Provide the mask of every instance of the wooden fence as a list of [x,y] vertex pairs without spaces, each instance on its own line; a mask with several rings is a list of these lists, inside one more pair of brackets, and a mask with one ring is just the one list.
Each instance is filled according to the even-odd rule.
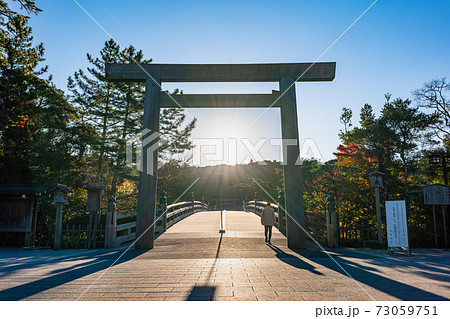
[[61,248],[79,249],[82,248],[103,248],[105,239],[105,229],[104,225],[99,224],[96,228],[94,224],[91,229],[87,226],[88,227],[83,227],[79,224],[77,228],[75,225],[70,226],[68,225],[62,229],[62,241],[61,239],[62,246]]

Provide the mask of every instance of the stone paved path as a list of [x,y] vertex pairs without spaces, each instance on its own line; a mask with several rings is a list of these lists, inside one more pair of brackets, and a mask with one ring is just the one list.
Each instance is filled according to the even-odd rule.
[[[112,250],[44,251],[0,250],[0,300],[94,300],[373,300],[448,300],[450,296],[450,252],[446,250],[415,250],[413,257],[404,256],[388,257],[384,251],[360,249],[334,249],[329,251],[335,261],[311,244],[309,249],[295,252],[287,248],[284,236],[274,229],[273,246],[265,245],[259,220],[255,214],[240,212],[227,212],[226,233],[221,236],[218,232],[220,212],[203,212],[191,216],[175,225],[156,240],[154,249],[150,251],[129,251],[112,267],[108,269],[124,249]],[[344,268],[354,279],[349,278],[336,262]]]

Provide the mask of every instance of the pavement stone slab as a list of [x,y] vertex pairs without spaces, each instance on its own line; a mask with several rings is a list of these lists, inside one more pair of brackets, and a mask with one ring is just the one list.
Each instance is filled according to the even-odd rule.
[[[129,251],[110,268],[111,264],[122,254],[124,248],[113,249],[44,251],[0,250],[0,300],[76,300],[83,294],[81,300],[230,300],[300,300],[427,300],[450,300],[449,250],[437,249],[413,250],[414,256],[387,256],[385,250],[373,250],[362,248],[338,248],[329,250],[335,261],[310,242],[307,250],[294,251],[287,248],[285,237],[274,228],[273,246],[264,244],[262,227],[259,222],[259,217],[252,213],[238,212],[227,212],[226,232],[222,236],[218,232],[219,212],[206,212],[194,214],[177,223],[156,239],[154,249],[147,251]],[[347,277],[346,271],[354,278]]]

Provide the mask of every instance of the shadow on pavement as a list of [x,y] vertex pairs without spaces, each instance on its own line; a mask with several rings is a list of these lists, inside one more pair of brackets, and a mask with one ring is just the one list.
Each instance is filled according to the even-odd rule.
[[189,295],[186,300],[189,301],[212,301],[215,294],[215,287],[204,285],[206,286],[195,286],[191,291]]
[[[215,293],[215,287],[211,286],[204,284],[206,285],[200,286],[194,286],[186,300],[189,301],[208,301],[213,300]],[[209,282],[213,273],[213,272],[218,260],[221,246],[223,237],[223,233],[221,233],[220,238],[216,252],[214,264],[211,267],[210,271],[206,280],[206,282]]]
[[[8,267],[6,266],[0,267],[0,276],[4,276],[23,269],[45,267],[54,264],[60,264],[64,262],[89,259],[87,261],[74,265],[52,271],[53,274],[37,280],[25,283],[6,289],[0,291],[0,300],[7,301],[11,301],[20,300],[62,285],[78,279],[106,269],[122,254],[121,250],[113,252],[104,250],[99,253],[97,249],[95,254],[91,252],[81,255],[57,258],[47,260],[39,260],[35,262],[28,262],[25,264],[18,264]],[[116,265],[137,257],[146,251],[129,251],[117,261]],[[80,294],[74,291],[74,299],[78,298]],[[87,283],[86,288],[90,287]]]
[[[377,269],[370,267],[364,266],[359,263],[342,258],[343,257],[350,257],[343,254],[333,254],[333,258],[357,281],[389,295],[405,301],[420,301],[424,300],[429,301],[438,301],[449,300],[448,298],[431,292],[426,291],[417,287],[391,279],[381,275]],[[392,263],[392,267],[404,266],[385,258],[373,257],[368,256],[362,257],[352,257],[353,258],[359,258],[371,264],[387,267]],[[321,265],[348,277],[348,275],[330,258],[318,258],[313,261]]]
[[300,269],[304,269],[309,271],[317,275],[323,275],[323,274],[315,269],[315,267],[299,258],[296,256],[288,253],[284,251],[276,246],[272,244],[268,244],[268,248],[269,246],[276,254],[275,256],[283,262],[289,265]]

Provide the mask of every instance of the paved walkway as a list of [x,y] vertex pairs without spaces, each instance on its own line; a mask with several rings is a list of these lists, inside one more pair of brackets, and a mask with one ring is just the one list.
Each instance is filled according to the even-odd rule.
[[[0,250],[0,300],[94,300],[373,300],[448,300],[450,296],[450,252],[446,250],[415,250],[412,257],[404,256],[388,257],[384,251],[363,249],[331,249],[330,253],[335,261],[311,244],[309,249],[295,252],[287,248],[285,237],[275,229],[271,246],[265,244],[259,219],[255,214],[240,212],[226,212],[226,234],[218,234],[220,212],[205,212],[195,214],[176,224],[156,240],[154,249],[150,251],[129,251],[109,269],[112,263],[123,253],[124,249],[113,250],[43,251]],[[350,278],[337,264],[338,262],[354,279]]]

